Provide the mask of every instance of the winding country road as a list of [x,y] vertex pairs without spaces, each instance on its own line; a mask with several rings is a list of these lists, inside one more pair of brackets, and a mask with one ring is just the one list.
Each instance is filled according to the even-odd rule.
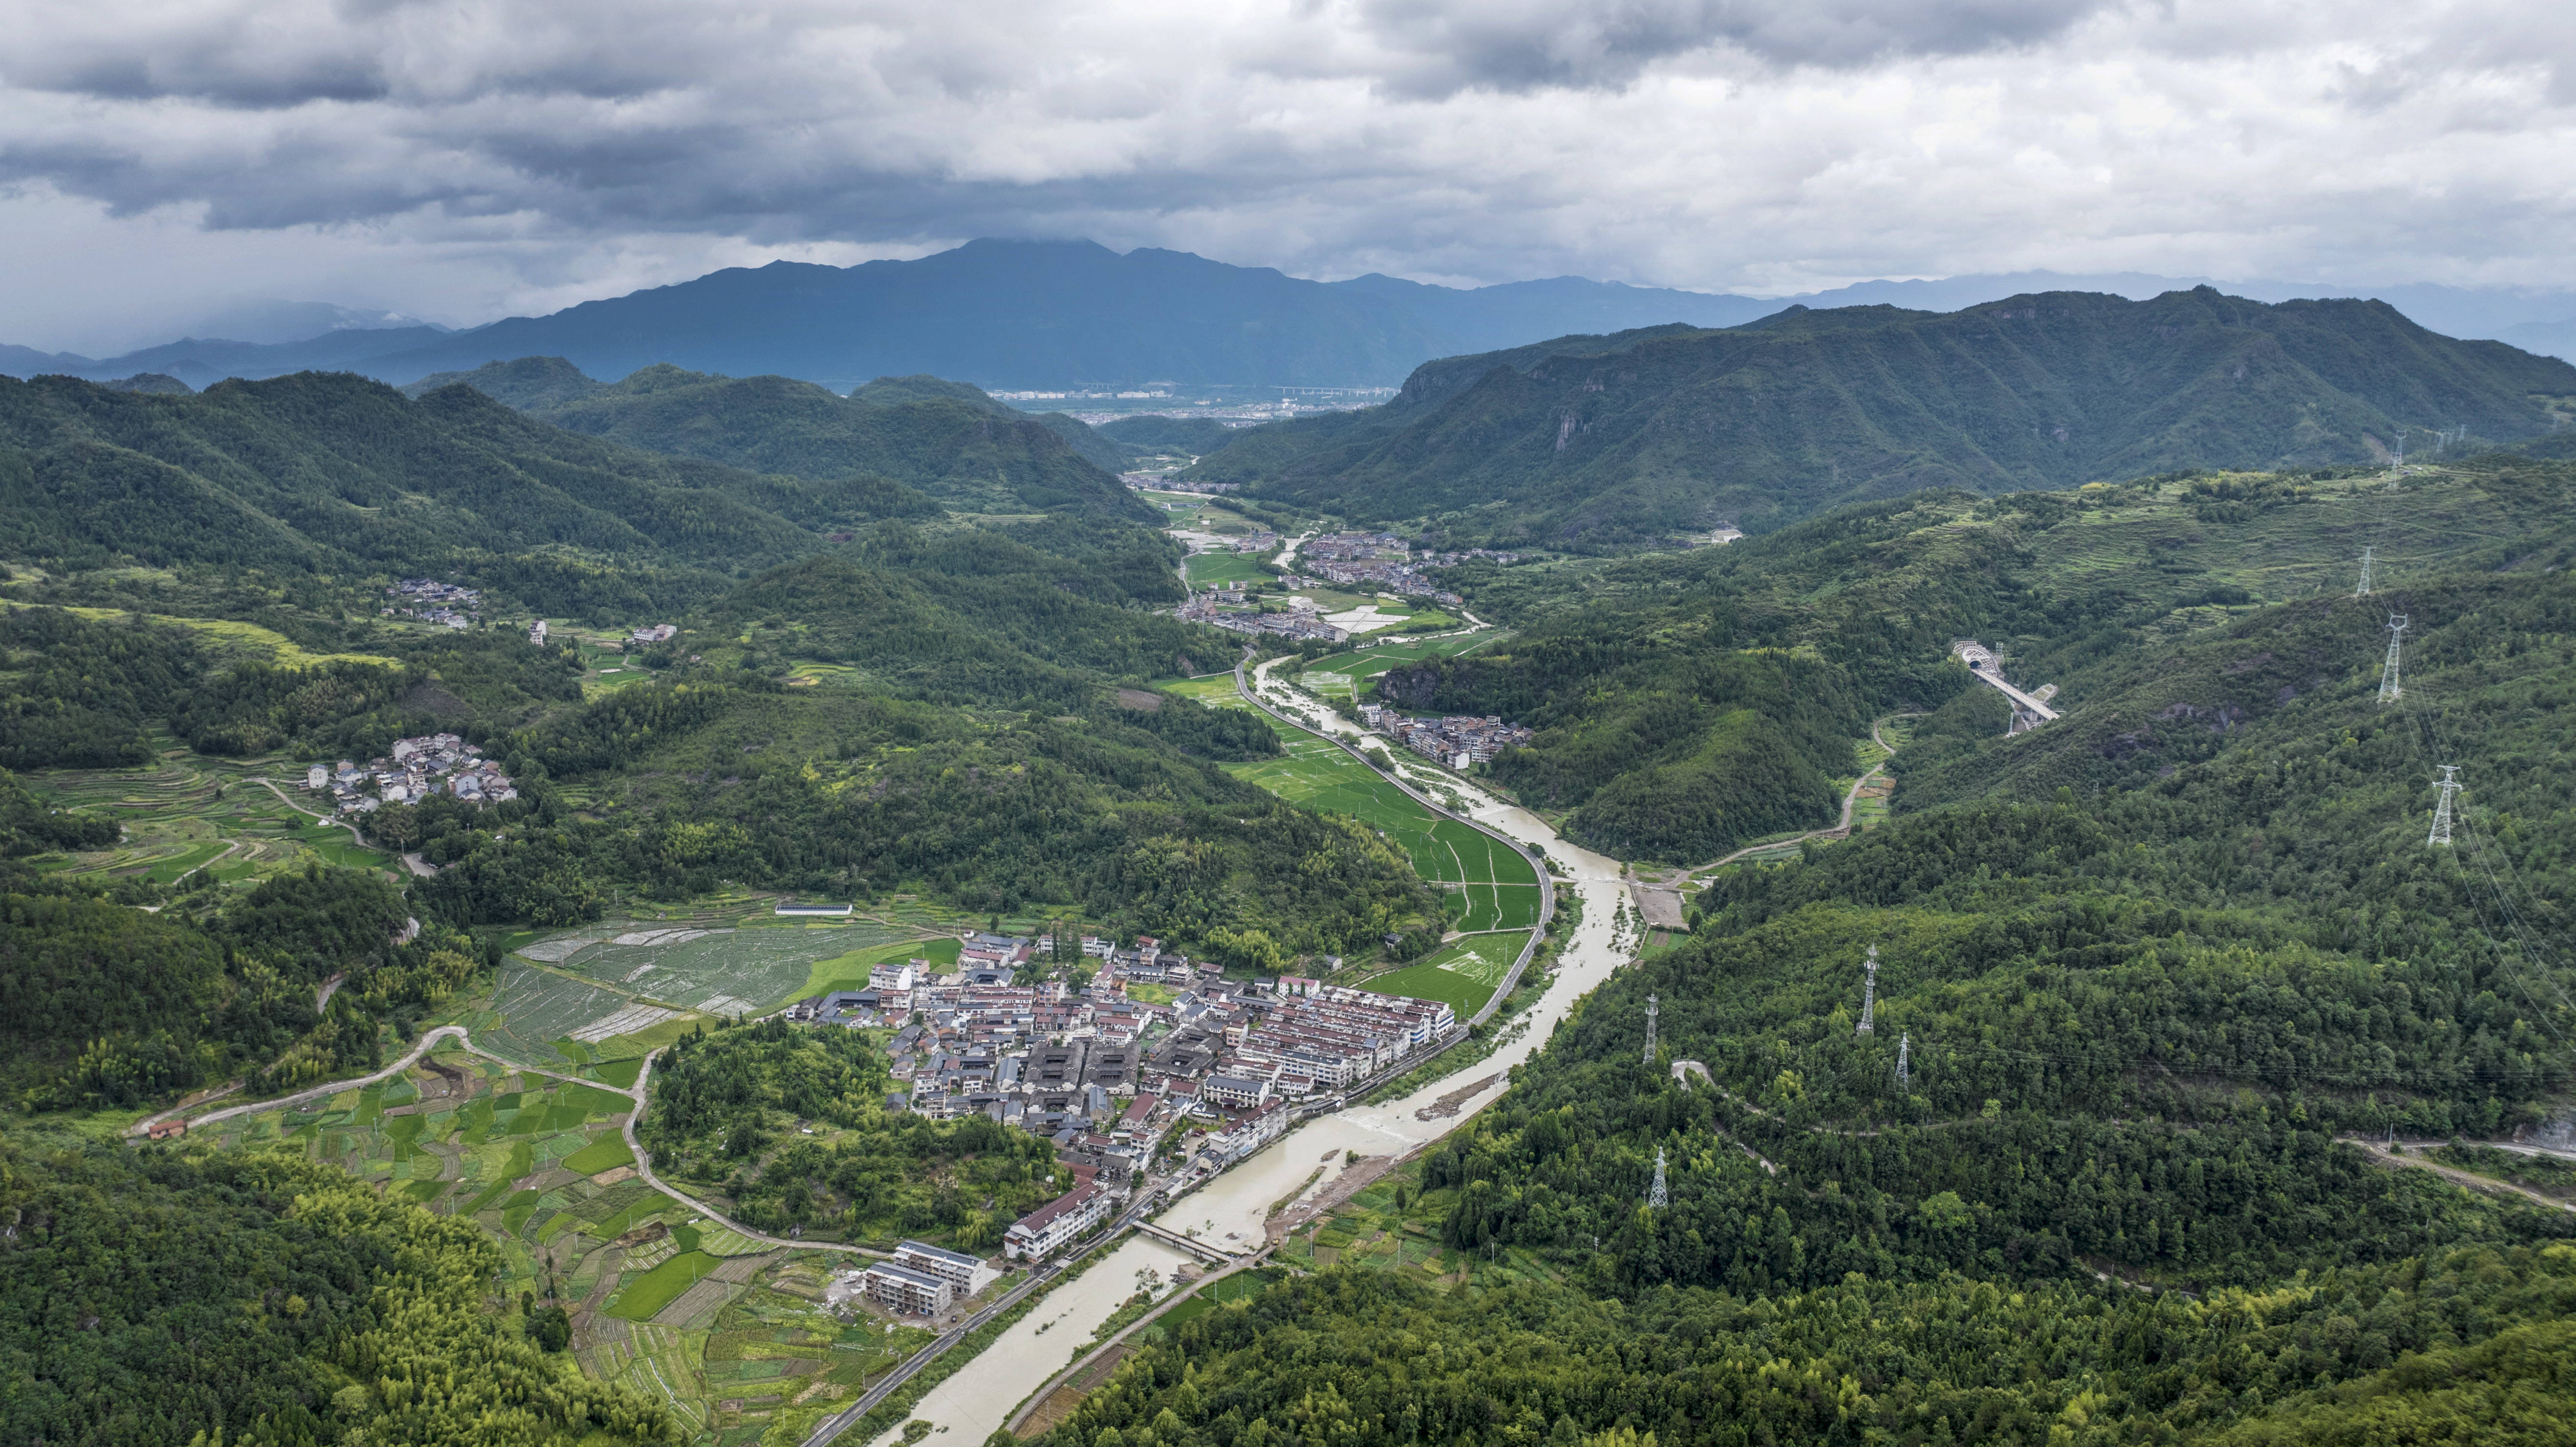
[[[658,1049],[646,1056],[634,1087],[623,1088],[525,1064],[475,1046],[466,1027],[449,1025],[425,1032],[401,1060],[362,1077],[331,1082],[278,1098],[255,1101],[210,1112],[189,1121],[191,1129],[242,1115],[285,1109],[392,1079],[416,1067],[441,1041],[452,1039],[466,1052],[516,1071],[619,1095],[634,1103],[620,1130],[633,1155],[636,1174],[658,1191],[704,1214],[710,1220],[751,1241],[789,1249],[839,1252],[882,1260],[888,1253],[845,1243],[807,1241],[774,1236],[746,1226],[659,1177],[650,1167],[649,1156],[637,1138],[636,1125],[648,1107],[648,1088]],[[146,1134],[150,1126],[187,1108],[183,1107],[138,1121],[125,1132],[130,1136]]]

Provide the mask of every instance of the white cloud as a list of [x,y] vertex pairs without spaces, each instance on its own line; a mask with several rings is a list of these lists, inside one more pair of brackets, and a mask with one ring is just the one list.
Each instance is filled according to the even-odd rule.
[[[0,293],[0,338],[36,344],[151,295],[280,288],[464,322],[667,281],[733,261],[909,255],[972,234],[1091,235],[1112,246],[1166,245],[1307,274],[1498,280],[1568,272],[1714,289],[1789,291],[1862,278],[2031,268],[2576,286],[2576,65],[2555,10],[2533,3],[2299,5],[2282,0],[1225,0],[1108,4],[927,0],[705,5],[598,0],[166,0],[134,6],[42,4],[19,15],[0,61],[0,188],[0,261],[35,284]],[[163,278],[137,291],[130,264],[157,256]]]

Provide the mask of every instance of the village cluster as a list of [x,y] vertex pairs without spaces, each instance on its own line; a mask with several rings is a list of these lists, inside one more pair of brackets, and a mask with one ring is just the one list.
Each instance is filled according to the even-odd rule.
[[467,802],[505,802],[519,797],[511,779],[492,761],[483,757],[479,748],[448,732],[396,740],[389,755],[369,760],[363,767],[348,759],[339,760],[336,769],[316,762],[307,768],[306,789],[331,795],[337,812],[364,813],[392,804],[415,803],[442,792]]
[[941,1120],[979,1113],[1048,1137],[1081,1184],[1010,1228],[1004,1250],[1015,1259],[1039,1258],[1087,1230],[1146,1180],[1158,1155],[1176,1156],[1180,1166],[1158,1189],[1174,1191],[1222,1170],[1276,1138],[1303,1106],[1336,1099],[1402,1069],[1455,1036],[1460,1024],[1448,1004],[1337,986],[1300,976],[1227,980],[1220,967],[1166,951],[1150,936],[1124,947],[1102,938],[1082,937],[1081,954],[1101,965],[1091,982],[1077,989],[1057,978],[1017,984],[1023,965],[1054,954],[1055,940],[979,933],[966,938],[953,971],[919,959],[876,966],[867,987],[818,996],[792,1005],[789,1018],[821,1024],[898,1027],[890,1043],[893,1073],[903,1088],[889,1104]]
[[1307,575],[1289,577],[1289,586],[1314,586],[1320,582],[1371,587],[1408,596],[1426,597],[1444,605],[1457,606],[1463,601],[1458,595],[1440,588],[1422,569],[1454,565],[1472,559],[1508,564],[1519,562],[1519,554],[1481,548],[1446,552],[1425,549],[1417,555],[1409,542],[1393,533],[1338,533],[1313,539],[1300,548],[1298,563]]
[[380,609],[380,615],[412,617],[458,629],[468,628],[478,617],[480,593],[476,590],[426,579],[412,578],[387,586],[386,595],[395,601]]
[[1371,703],[1358,706],[1362,724],[1447,767],[1464,770],[1472,763],[1489,762],[1501,749],[1527,745],[1535,732],[1523,725],[1506,723],[1498,716],[1450,716],[1439,718],[1412,718],[1394,709]]
[[1244,634],[1272,634],[1297,640],[1319,640],[1338,644],[1348,641],[1349,631],[1327,621],[1314,611],[1295,609],[1279,612],[1230,612],[1221,610],[1220,599],[1241,599],[1244,590],[1237,587],[1195,592],[1176,609],[1178,618]]

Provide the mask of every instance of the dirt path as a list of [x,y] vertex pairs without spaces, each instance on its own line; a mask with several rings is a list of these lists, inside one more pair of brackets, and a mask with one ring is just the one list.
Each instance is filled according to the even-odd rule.
[[2530,1189],[2431,1161],[2418,1153],[2440,1143],[2407,1143],[2407,1154],[2392,1154],[2384,1144],[2353,1136],[2342,1136],[2339,1140],[2359,1147],[2376,1163],[2386,1166],[2428,1171],[2465,1188],[2491,1195],[2513,1195],[2548,1208],[2576,1212],[2576,1203],[2558,1199]]
[[[1851,784],[1842,801],[1838,823],[1833,827],[1805,832],[1785,839],[1772,840],[1740,849],[1711,863],[1685,871],[1685,878],[1719,868],[1755,853],[1784,848],[1811,839],[1848,837],[1852,830],[1856,802],[1862,789],[1885,772],[1885,757]],[[1913,713],[1899,713],[1873,720],[1870,739],[1892,755],[1893,749],[1885,741],[1880,731],[1884,724],[1897,718],[1921,716]]]
[[842,1252],[874,1259],[887,1259],[889,1254],[850,1244],[795,1240],[768,1235],[733,1220],[706,1203],[670,1185],[652,1171],[648,1153],[637,1137],[637,1125],[648,1106],[647,1095],[652,1069],[660,1053],[658,1049],[646,1055],[634,1087],[623,1090],[586,1081],[602,1089],[615,1090],[637,1103],[622,1127],[623,1136],[635,1158],[635,1168],[639,1176],[657,1190],[704,1213],[711,1220],[748,1239],[785,1248]]
[[356,825],[309,808],[298,803],[273,781],[265,777],[254,777],[249,781],[261,784],[291,809],[319,823],[329,824],[347,829],[354,844],[365,847],[365,842]]

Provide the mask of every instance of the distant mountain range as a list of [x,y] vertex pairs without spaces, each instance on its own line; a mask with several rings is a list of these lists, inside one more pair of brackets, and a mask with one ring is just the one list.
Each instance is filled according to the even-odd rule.
[[1617,547],[1727,523],[1758,529],[1840,504],[1946,485],[1990,493],[2126,478],[2186,467],[2278,468],[2379,462],[2398,444],[2400,428],[2466,427],[2469,440],[2514,441],[2553,429],[2552,399],[2576,400],[2576,367],[2492,341],[2456,341],[2419,327],[2386,303],[2348,300],[2266,304],[2202,288],[2138,302],[2089,292],[2029,294],[1946,314],[1881,306],[1791,310],[1733,330],[1665,326],[1446,359],[1417,368],[1390,405],[1249,428],[1200,461],[1193,475],[1358,519],[1434,519],[1462,540],[1527,541],[1561,547]]
[[[191,338],[106,359],[0,345],[0,374],[67,374],[104,381],[157,373],[201,388],[228,376],[267,377],[305,370],[347,370],[398,384],[514,358],[553,355],[594,376],[622,377],[655,364],[736,377],[782,374],[846,392],[874,377],[932,374],[1001,389],[1172,383],[1183,386],[1392,386],[1433,358],[1493,352],[1553,336],[1606,334],[1676,322],[1698,328],[1737,327],[1799,303],[1816,309],[1884,303],[1941,312],[2035,292],[2100,291],[2138,299],[2191,287],[2201,279],[2129,274],[2071,276],[2043,273],[1871,282],[1794,298],[1757,298],[1558,278],[1459,290],[1374,275],[1323,283],[1149,247],[1122,255],[1088,241],[979,241],[916,261],[881,261],[845,268],[785,262],[719,271],[694,280],[458,332],[307,303],[242,310],[208,323],[241,333],[224,339]],[[2442,335],[2506,340],[2530,350],[2576,355],[2576,294],[2409,285],[2370,292]],[[2228,292],[2264,302],[2347,294],[2353,289],[2261,281],[2226,283]],[[279,341],[280,330],[310,323],[319,335]]]

